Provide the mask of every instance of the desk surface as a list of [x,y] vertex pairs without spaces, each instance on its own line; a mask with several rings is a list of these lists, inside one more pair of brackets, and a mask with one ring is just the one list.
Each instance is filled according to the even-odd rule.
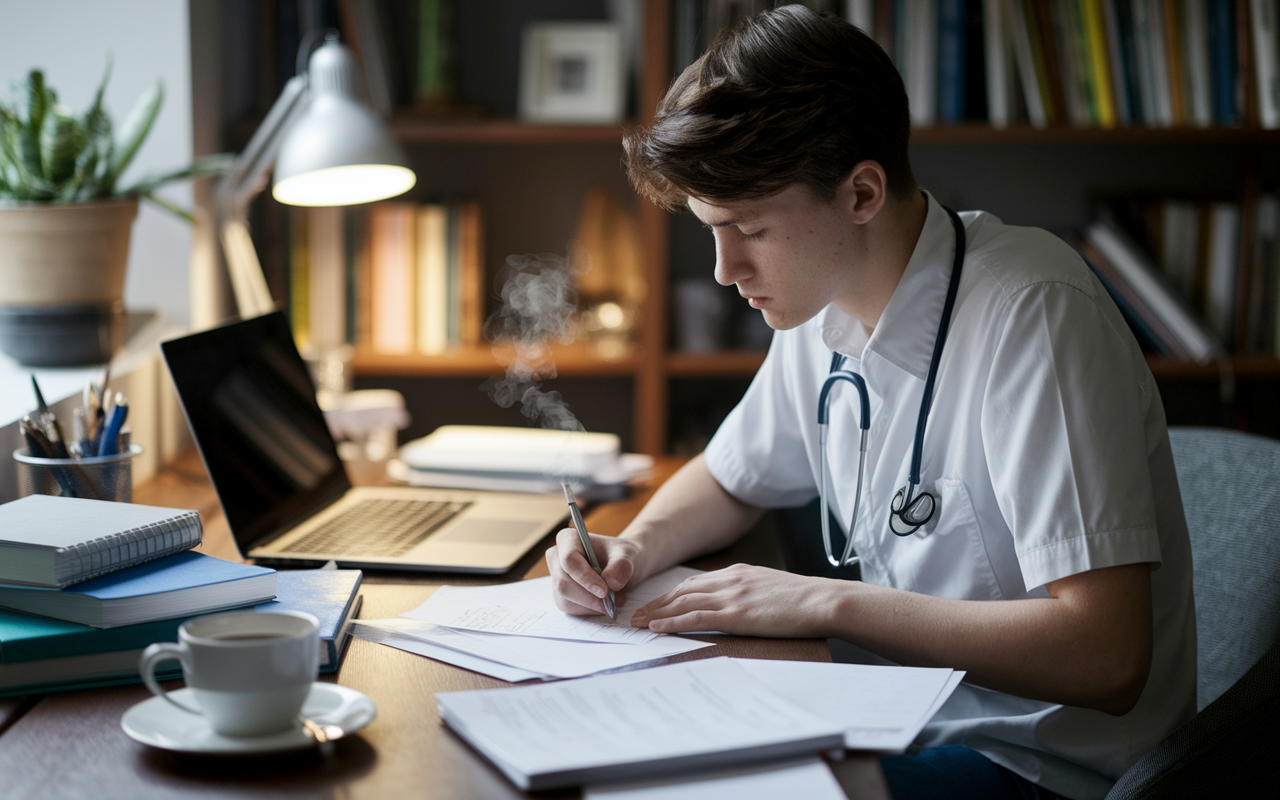
[[[294,797],[375,798],[405,796],[432,798],[524,798],[500,773],[438,721],[435,692],[506,686],[504,682],[382,645],[353,640],[336,681],[366,693],[378,704],[379,716],[361,735],[340,741],[330,758],[313,753],[236,760],[176,756],[139,745],[124,735],[118,722],[126,709],[150,696],[140,685],[57,693],[40,697],[0,699],[0,795],[19,797]],[[199,509],[205,526],[204,553],[225,558],[240,559],[199,459],[188,456],[135,492],[135,501]],[[393,617],[420,604],[440,584],[476,583],[494,579],[415,573],[365,573],[363,618]],[[718,644],[673,660],[723,655],[792,660],[830,660],[823,640],[778,640],[715,636],[706,638]],[[616,535],[680,461],[661,460],[656,476],[626,500],[594,508],[586,517],[591,531]],[[875,758],[856,755],[834,766],[850,797],[887,798]],[[696,562],[697,567],[714,568],[742,560],[760,561],[768,546],[747,538],[740,546]],[[532,577],[546,573],[542,555],[550,540],[542,542],[511,574]],[[576,791],[537,796],[577,797]]]

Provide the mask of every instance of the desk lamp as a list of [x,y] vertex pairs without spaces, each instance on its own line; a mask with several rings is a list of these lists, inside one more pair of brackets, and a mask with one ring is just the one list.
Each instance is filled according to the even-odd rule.
[[407,156],[380,119],[361,99],[359,68],[351,52],[338,41],[337,31],[328,31],[322,44],[311,53],[319,35],[308,35],[299,50],[297,75],[293,76],[217,189],[217,207],[221,239],[240,317],[249,318],[273,311],[273,303],[248,229],[247,212],[250,203],[265,186],[268,171],[276,164],[272,194],[281,203],[298,206],[337,206],[371,202],[402,194],[413,186],[417,178],[408,165]]

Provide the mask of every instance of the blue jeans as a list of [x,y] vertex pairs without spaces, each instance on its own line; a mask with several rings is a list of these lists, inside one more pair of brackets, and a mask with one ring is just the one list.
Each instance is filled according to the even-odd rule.
[[922,750],[914,754],[881,757],[881,766],[893,800],[1061,800],[1060,796],[1040,787],[992,761],[973,749],[960,745],[946,745]]

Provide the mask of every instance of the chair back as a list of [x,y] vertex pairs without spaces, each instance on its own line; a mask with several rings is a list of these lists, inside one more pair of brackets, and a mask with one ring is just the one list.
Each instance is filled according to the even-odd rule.
[[1280,442],[1232,430],[1174,427],[1169,433],[1192,548],[1198,648],[1198,709],[1203,709],[1239,680],[1270,647],[1280,627]]

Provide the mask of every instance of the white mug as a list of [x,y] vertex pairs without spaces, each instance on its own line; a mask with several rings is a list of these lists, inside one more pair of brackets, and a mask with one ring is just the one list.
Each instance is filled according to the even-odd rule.
[[[272,613],[234,612],[191,619],[179,626],[178,643],[156,643],[145,648],[138,668],[147,687],[156,695],[184,711],[205,716],[217,733],[229,736],[258,736],[281,732],[294,724],[319,670],[319,623],[314,616],[300,612],[289,611]],[[170,697],[154,678],[155,665],[168,660],[179,660],[198,708],[191,707]]]

